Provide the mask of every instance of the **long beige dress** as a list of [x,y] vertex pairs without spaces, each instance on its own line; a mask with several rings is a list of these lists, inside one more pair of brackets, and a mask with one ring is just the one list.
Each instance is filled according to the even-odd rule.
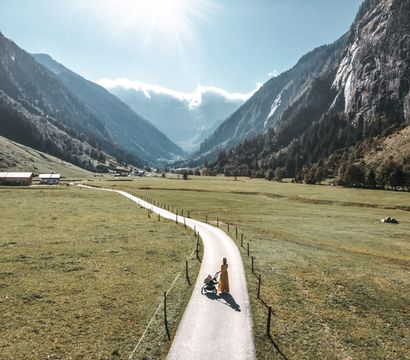
[[222,264],[221,269],[220,277],[218,287],[218,292],[223,293],[229,293],[229,280],[228,273],[227,268],[228,270],[228,264]]

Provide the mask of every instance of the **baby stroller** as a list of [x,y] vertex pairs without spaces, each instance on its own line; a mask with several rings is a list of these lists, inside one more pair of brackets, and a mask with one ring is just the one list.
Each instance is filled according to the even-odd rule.
[[216,286],[214,285],[218,284],[217,277],[220,272],[218,272],[214,275],[213,279],[209,274],[208,276],[204,281],[204,285],[202,286],[201,291],[202,294],[211,293],[216,293],[217,291]]

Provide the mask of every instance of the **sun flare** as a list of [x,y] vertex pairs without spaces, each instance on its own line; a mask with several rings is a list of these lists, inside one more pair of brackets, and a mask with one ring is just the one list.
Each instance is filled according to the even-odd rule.
[[213,9],[214,5],[211,0],[124,0],[120,1],[110,0],[104,0],[99,2],[100,10],[107,22],[115,23],[115,33],[120,34],[127,32],[136,32],[145,45],[150,45],[155,44],[159,41],[167,41],[176,45],[180,45],[185,42],[191,42],[195,40],[196,22],[208,19]]

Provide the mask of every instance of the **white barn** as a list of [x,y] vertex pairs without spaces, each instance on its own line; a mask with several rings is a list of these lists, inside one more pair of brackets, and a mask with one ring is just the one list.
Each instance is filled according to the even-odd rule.
[[54,185],[58,185],[60,180],[61,176],[60,174],[56,174],[52,173],[53,174],[40,174],[39,176],[40,184]]

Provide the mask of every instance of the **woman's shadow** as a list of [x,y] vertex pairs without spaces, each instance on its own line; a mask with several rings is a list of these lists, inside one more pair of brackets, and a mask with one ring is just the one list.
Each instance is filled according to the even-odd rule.
[[209,292],[205,294],[209,299],[218,301],[225,305],[229,306],[230,307],[234,310],[238,312],[241,312],[240,305],[238,304],[230,293],[222,293],[218,295],[217,293]]

